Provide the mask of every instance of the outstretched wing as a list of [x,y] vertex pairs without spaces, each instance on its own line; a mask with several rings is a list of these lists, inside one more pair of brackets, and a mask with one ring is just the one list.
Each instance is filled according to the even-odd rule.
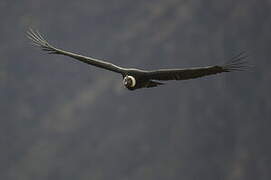
[[245,70],[249,67],[246,65],[246,61],[243,60],[247,57],[243,52],[238,55],[234,57],[227,63],[221,66],[210,66],[197,68],[183,69],[162,69],[153,71],[149,71],[145,74],[149,79],[158,80],[184,80],[202,77],[203,76],[211,75],[224,72],[239,71]]
[[71,57],[88,64],[98,67],[102,68],[119,73],[123,73],[124,69],[111,63],[110,63],[100,60],[90,57],[88,57],[73,53],[56,48],[47,42],[43,37],[38,31],[34,32],[31,28],[27,33],[27,37],[32,41],[33,45],[40,47],[42,50],[47,51],[48,51],[49,54],[59,54]]

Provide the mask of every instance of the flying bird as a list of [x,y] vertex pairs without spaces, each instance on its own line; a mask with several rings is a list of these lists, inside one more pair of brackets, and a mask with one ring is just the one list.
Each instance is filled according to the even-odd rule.
[[124,86],[130,90],[134,90],[142,88],[147,88],[156,87],[164,84],[163,80],[164,81],[173,80],[186,80],[225,72],[240,71],[247,69],[245,58],[247,57],[244,52],[243,52],[232,58],[226,63],[222,65],[209,66],[203,67],[193,68],[177,69],[166,69],[150,70],[150,71],[132,68],[124,68],[108,62],[90,57],[88,57],[70,52],[57,48],[48,43],[44,38],[38,31],[34,32],[31,28],[27,33],[27,37],[32,41],[33,45],[40,47],[42,50],[46,51],[50,54],[56,54],[68,56],[75,59],[91,65],[111,71],[118,73],[122,75],[123,81]]

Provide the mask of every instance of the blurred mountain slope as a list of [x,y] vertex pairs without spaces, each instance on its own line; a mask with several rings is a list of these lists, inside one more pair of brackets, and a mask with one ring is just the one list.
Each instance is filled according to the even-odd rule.
[[[0,4],[1,35],[0,52],[1,56],[0,75],[0,112],[1,116],[0,137],[1,158],[0,169],[0,179],[42,179],[95,179],[99,180],[112,179],[177,179],[246,179],[270,179],[271,156],[270,133],[270,77],[269,62],[271,41],[271,14],[269,1],[242,0],[238,1],[184,1],[170,0],[142,1],[123,0],[107,1],[103,0],[57,1],[41,1],[37,0],[13,1],[2,0]],[[48,55],[32,47],[24,34],[29,27],[40,30],[51,43],[60,48],[106,60],[122,66],[143,68],[147,69],[185,67],[211,65],[223,63],[245,49],[249,55],[249,61],[256,66],[250,72],[225,74],[183,82],[168,82],[164,87],[130,92],[123,88],[121,76],[74,61],[67,57]]]

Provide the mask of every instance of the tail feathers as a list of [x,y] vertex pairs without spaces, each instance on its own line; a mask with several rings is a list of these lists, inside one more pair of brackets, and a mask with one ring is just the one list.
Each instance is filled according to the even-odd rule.
[[164,85],[165,84],[157,81],[149,81],[146,86],[147,88],[156,87],[160,85]]

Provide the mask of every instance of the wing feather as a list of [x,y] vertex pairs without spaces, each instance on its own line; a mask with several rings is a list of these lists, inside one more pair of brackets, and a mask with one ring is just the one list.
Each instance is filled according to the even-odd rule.
[[245,70],[250,66],[248,66],[246,61],[244,59],[248,56],[242,52],[236,56],[231,59],[230,61],[225,64],[221,66],[210,66],[197,68],[177,69],[163,69],[152,71],[147,72],[146,75],[149,79],[158,80],[184,80],[202,77],[205,76],[212,75],[225,72],[237,71],[241,71]]
[[124,71],[124,68],[117,66],[111,63],[100,60],[90,57],[83,56],[81,55],[66,51],[56,48],[47,42],[41,34],[37,31],[35,33],[32,29],[29,29],[28,33],[27,31],[27,37],[31,40],[33,45],[36,46],[40,47],[42,50],[46,51],[50,54],[59,54],[71,57],[76,59],[80,61],[91,65],[109,70],[114,72],[121,73],[121,75]]

